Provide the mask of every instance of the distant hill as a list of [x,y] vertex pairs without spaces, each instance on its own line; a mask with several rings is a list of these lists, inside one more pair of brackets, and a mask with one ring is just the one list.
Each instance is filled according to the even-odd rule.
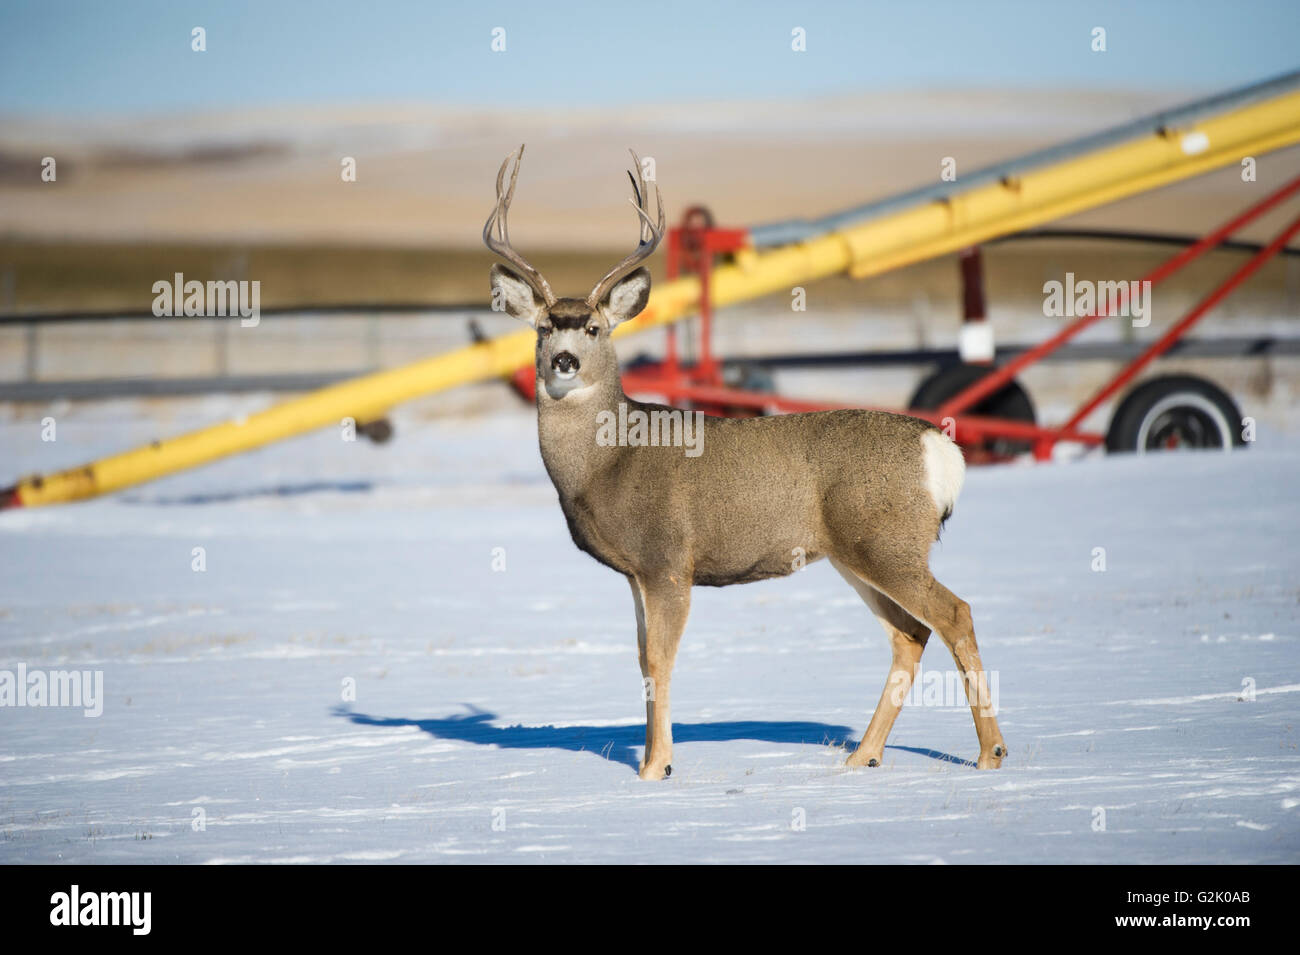
[[[383,108],[269,109],[214,114],[60,120],[15,116],[0,118],[0,233],[11,240],[295,244],[475,248],[490,203],[497,164],[521,140],[530,144],[511,225],[519,245],[588,251],[624,246],[635,237],[632,212],[625,206],[627,145],[654,158],[672,217],[693,203],[706,203],[721,223],[748,225],[799,215],[823,213],[935,181],[944,156],[956,158],[958,173],[1185,102],[1199,95],[1061,91],[934,90],[859,95],[800,102],[697,103],[619,110],[528,112],[400,105]],[[1233,169],[1075,217],[1076,225],[1199,232],[1243,206],[1242,183]],[[1259,189],[1300,171],[1300,148],[1261,161]],[[48,155],[58,160],[58,182],[40,182],[40,159]],[[347,156],[357,159],[357,182],[342,182],[339,163]]]

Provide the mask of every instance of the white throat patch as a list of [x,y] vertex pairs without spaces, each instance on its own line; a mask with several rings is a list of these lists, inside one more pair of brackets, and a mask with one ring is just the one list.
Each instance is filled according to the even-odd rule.
[[569,396],[577,398],[593,390],[595,386],[591,384],[584,384],[577,376],[576,371],[571,371],[566,376],[557,371],[554,377],[545,379],[544,385],[547,395],[554,400]]

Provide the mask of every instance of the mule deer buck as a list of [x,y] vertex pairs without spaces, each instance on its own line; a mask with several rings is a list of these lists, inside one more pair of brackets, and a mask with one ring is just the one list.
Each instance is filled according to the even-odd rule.
[[980,746],[978,768],[998,768],[1007,752],[993,711],[967,604],[934,579],[928,567],[929,552],[958,495],[966,468],[961,450],[940,430],[917,418],[863,409],[739,419],[700,416],[699,453],[693,456],[661,443],[599,440],[600,424],[641,415],[662,422],[684,413],[625,396],[610,331],[641,313],[647,302],[652,279],[643,265],[665,234],[664,207],[655,183],[657,218],[650,218],[648,185],[635,152],[634,204],[640,223],[640,244],[582,299],[557,297],[544,277],[512,248],[506,224],[524,147],[505,159],[497,176],[497,202],[483,229],[484,243],[510,265],[491,268],[492,304],[536,330],[536,398],[540,452],[577,547],[628,579],[635,605],[640,666],[646,687],[646,743],[638,774],[648,780],[671,775],[670,683],[694,585],[719,587],[788,575],[806,563],[825,556],[879,618],[893,647],[891,672],[872,719],[848,766],[877,766],[932,630],[942,636],[963,676]]

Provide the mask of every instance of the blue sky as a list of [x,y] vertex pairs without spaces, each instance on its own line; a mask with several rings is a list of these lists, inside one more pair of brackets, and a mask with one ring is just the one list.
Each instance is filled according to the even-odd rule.
[[[676,2],[609,0],[603,2],[449,3],[432,0],[322,0],[318,2],[149,0],[4,0],[0,5],[0,110],[28,113],[147,112],[292,104],[411,102],[576,107],[699,99],[770,99],[867,90],[978,85],[1146,89],[1194,94],[1231,87],[1300,67],[1300,0],[1068,2],[820,2]],[[1107,53],[1092,53],[1089,34],[1096,25],[1107,29]],[[208,51],[190,51],[190,29],[206,28]],[[790,51],[791,28],[807,30],[807,53]],[[492,28],[506,28],[506,53],[490,51]]]

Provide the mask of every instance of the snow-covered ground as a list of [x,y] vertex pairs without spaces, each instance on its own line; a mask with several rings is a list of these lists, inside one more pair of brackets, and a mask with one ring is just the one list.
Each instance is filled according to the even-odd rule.
[[[382,449],[324,432],[83,505],[0,513],[0,669],[103,671],[103,715],[70,708],[0,708],[0,862],[486,861],[607,862],[1298,862],[1300,850],[1300,445],[1269,433],[1244,454],[1175,455],[974,469],[932,562],[938,577],[972,604],[985,664],[997,676],[1001,726],[1012,753],[1000,772],[971,769],[977,740],[965,705],[906,707],[879,770],[844,770],[845,745],[861,737],[888,670],[887,641],[858,599],[824,562],[788,579],[696,593],[674,680],[674,775],[662,783],[639,782],[635,770],[644,728],[628,585],[572,546],[535,447],[535,423],[524,411],[458,423],[399,416],[397,438]],[[160,424],[111,404],[60,416],[57,443],[40,442],[40,420],[27,416],[0,424],[1,477],[75,463],[210,418],[211,407]],[[947,672],[952,662],[935,639],[922,667]]]

